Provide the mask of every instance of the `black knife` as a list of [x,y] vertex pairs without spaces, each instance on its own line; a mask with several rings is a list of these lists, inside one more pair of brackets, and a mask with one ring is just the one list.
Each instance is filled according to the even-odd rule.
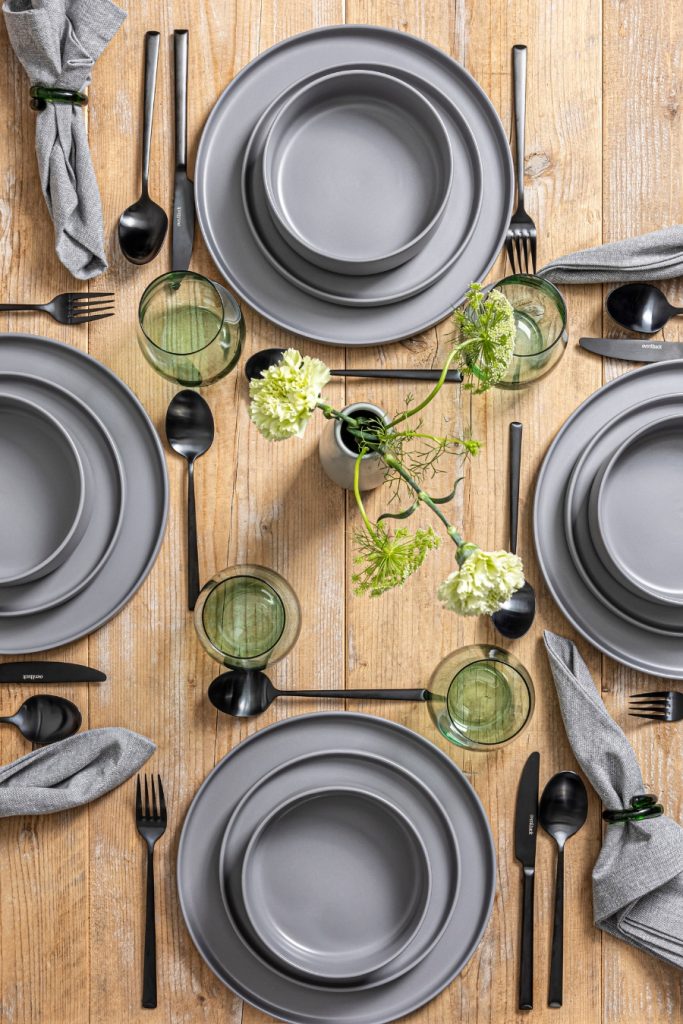
[[107,677],[104,673],[86,666],[75,664],[52,662],[36,662],[25,661],[0,664],[0,683],[44,682],[50,684],[56,683],[101,682],[105,681]]
[[523,897],[519,992],[519,1009],[529,1009],[533,1008],[533,944],[535,860],[538,819],[538,797],[540,752],[534,752],[529,757],[524,767],[520,780],[517,798],[515,822],[515,857],[523,865]]
[[176,159],[172,224],[172,271],[186,271],[189,266],[192,253],[195,223],[194,186],[187,175],[187,90],[188,68],[188,30],[174,30],[175,107],[175,143]]
[[579,338],[579,345],[586,350],[595,353],[604,357],[639,362],[653,362],[683,358],[683,343],[623,338]]

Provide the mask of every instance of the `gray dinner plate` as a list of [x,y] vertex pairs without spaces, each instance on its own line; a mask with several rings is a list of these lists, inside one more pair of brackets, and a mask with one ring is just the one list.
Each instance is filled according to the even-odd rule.
[[316,72],[303,82],[297,82],[281,97],[277,97],[260,118],[247,143],[243,162],[241,183],[244,209],[254,240],[273,267],[297,287],[325,301],[348,306],[378,306],[402,301],[425,290],[441,278],[460,256],[471,237],[480,215],[482,196],[482,168],[477,145],[473,135],[457,106],[440,90],[404,69],[377,64],[362,64],[356,68],[395,76],[407,84],[420,89],[439,112],[450,140],[456,187],[451,188],[443,215],[435,231],[433,241],[414,256],[409,265],[404,265],[386,273],[362,277],[331,273],[311,264],[288,246],[275,227],[268,208],[261,167],[265,142],[270,126],[282,103],[305,83],[319,79],[322,73]]
[[311,788],[274,808],[259,825],[248,844],[243,860],[241,881],[246,914],[263,946],[288,969],[324,982],[354,981],[376,972],[400,954],[411,942],[425,917],[431,888],[431,872],[425,844],[409,819],[395,804],[364,788],[335,786]]
[[[438,48],[403,32],[369,26],[338,26],[318,29],[288,39],[259,55],[237,75],[219,98],[205,126],[197,155],[195,189],[199,226],[215,264],[243,300],[273,322],[290,331],[331,344],[350,345],[384,344],[419,333],[445,318],[459,304],[472,280],[481,280],[494,263],[506,235],[513,199],[512,159],[504,129],[488,97],[464,68]],[[404,302],[378,307],[348,307],[330,303],[302,291],[269,263],[251,233],[241,194],[241,166],[247,141],[259,118],[275,99],[309,76],[345,64],[362,65],[376,63],[397,66],[424,82],[424,94],[431,100],[431,86],[445,93],[457,106],[476,139],[482,166],[482,206],[477,227],[458,259],[435,284]],[[438,230],[425,249],[437,244]]]
[[[591,489],[589,505],[589,521],[593,540],[603,563],[615,578],[639,597],[648,597],[658,603],[680,607],[683,602],[683,545],[681,541],[681,516],[683,512],[683,416],[679,414],[649,423],[637,430],[620,445],[598,474]],[[647,543],[639,543],[646,529]]]
[[68,432],[51,414],[30,400],[4,391],[0,395],[0,586],[12,586],[38,579],[57,567],[67,556],[82,532],[85,503],[85,478],[80,454]]
[[[489,920],[495,891],[495,856],[490,828],[476,793],[456,766],[432,744],[406,728],[377,717],[346,712],[309,714],[279,722],[250,736],[226,756],[207,777],[190,806],[182,830],[178,851],[177,876],[180,904],[191,938],[210,969],[240,996],[264,1012],[296,1024],[385,1024],[417,1009],[440,992],[461,971],[474,952]],[[341,748],[361,754],[368,750],[396,762],[422,782],[442,804],[457,833],[461,879],[456,910],[440,938],[427,956],[408,973],[386,984],[362,990],[326,990],[283,975],[257,957],[242,940],[228,914],[220,912],[219,855],[225,826],[245,793],[264,776],[293,757]],[[435,878],[436,872],[429,842],[422,831]]]
[[612,419],[593,437],[576,464],[570,478],[565,499],[565,529],[570,553],[576,569],[600,601],[627,621],[642,629],[654,632],[683,635],[683,609],[664,605],[642,594],[636,594],[620,582],[604,564],[590,522],[590,500],[596,478],[622,442],[630,437],[635,429],[657,420],[663,416],[679,414],[683,408],[683,396],[669,395],[638,403]]
[[683,392],[683,360],[675,360],[651,365],[625,374],[596,391],[569,417],[552,442],[539,472],[534,503],[534,538],[539,564],[547,585],[558,606],[574,627],[596,648],[616,660],[645,673],[678,679],[683,679],[683,637],[668,633],[657,633],[623,617],[601,600],[586,583],[572,559],[565,532],[564,503],[566,488],[574,466],[592,439],[608,424],[640,402]]
[[[457,903],[460,877],[458,844],[452,826],[443,807],[429,790],[410,771],[406,771],[393,761],[363,751],[331,749],[304,755],[278,765],[254,784],[244,795],[228,822],[223,838],[219,861],[219,879],[225,909],[238,935],[255,955],[263,958],[264,963],[291,978],[293,971],[283,972],[282,966],[274,961],[252,927],[245,905],[241,882],[245,852],[254,832],[273,809],[294,796],[308,793],[313,785],[341,785],[364,786],[380,796],[400,805],[426,842],[432,882],[425,917],[415,938],[408,948],[381,969],[357,982],[346,983],[341,990],[364,989],[387,984],[410,970],[430,952],[443,935]],[[314,982],[307,976],[303,978],[309,985]],[[333,985],[320,982],[329,991]]]
[[122,461],[126,490],[123,523],[111,555],[87,587],[69,601],[43,612],[0,620],[0,654],[32,653],[56,647],[83,637],[107,622],[127,603],[149,573],[160,547],[166,520],[168,488],[164,455],[156,432],[145,410],[129,388],[103,364],[69,345],[28,334],[2,334],[0,338],[0,371],[30,372],[62,386],[95,410],[109,432]]
[[0,618],[23,616],[45,611],[69,600],[86,587],[109,557],[119,532],[123,515],[124,491],[123,467],[110,435],[102,423],[87,405],[66,389],[30,374],[0,372],[0,389],[30,399],[52,414],[69,432],[80,454],[84,470],[86,503],[84,518],[86,525],[77,547],[59,567],[39,580],[9,588],[0,587]]

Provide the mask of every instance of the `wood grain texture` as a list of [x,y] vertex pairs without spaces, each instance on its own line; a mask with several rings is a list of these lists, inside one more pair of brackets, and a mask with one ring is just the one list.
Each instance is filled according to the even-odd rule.
[[[170,264],[169,241],[154,264],[137,270],[123,260],[115,240],[118,215],[137,196],[144,30],[157,28],[162,35],[151,182],[152,195],[168,209],[172,185],[172,30],[190,28],[189,150],[192,163],[201,128],[220,92],[242,66],[273,43],[309,27],[346,22],[381,24],[424,37],[462,61],[492,99],[507,129],[511,122],[511,45],[528,43],[526,203],[538,225],[540,263],[565,252],[683,220],[679,166],[681,149],[680,79],[683,26],[674,2],[490,0],[319,0],[315,2],[147,0],[125,3],[128,19],[96,66],[89,110],[91,147],[102,196],[111,267],[97,285],[116,291],[117,317],[71,332],[44,318],[0,319],[0,330],[25,329],[70,342],[105,362],[134,389],[160,430],[173,389],[142,360],[135,338],[136,306],[144,286]],[[489,622],[460,620],[436,607],[434,589],[452,567],[453,549],[445,542],[403,591],[372,600],[353,596],[349,582],[357,515],[353,501],[327,481],[316,458],[320,422],[314,422],[303,441],[269,446],[247,420],[245,381],[238,371],[206,392],[217,424],[216,442],[196,467],[202,577],[238,562],[262,562],[285,574],[302,598],[303,630],[295,650],[272,671],[275,684],[286,686],[423,686],[440,659],[461,644],[496,642]],[[606,366],[574,344],[580,334],[620,333],[602,317],[602,288],[567,288],[570,345],[562,365],[542,385],[520,394],[496,392],[475,401],[448,385],[427,413],[426,424],[460,433],[471,427],[485,448],[469,466],[451,512],[467,536],[489,547],[506,545],[507,424],[514,418],[524,423],[520,549],[541,610],[533,631],[513,648],[534,676],[537,698],[535,718],[523,739],[491,757],[459,751],[436,739],[470,777],[492,821],[498,855],[498,891],[492,921],[482,944],[461,977],[410,1022],[481,1024],[516,1020],[520,873],[512,854],[514,801],[519,773],[530,750],[541,750],[541,784],[556,770],[576,767],[565,737],[541,640],[544,627],[573,636],[545,588],[534,560],[530,517],[534,478],[551,438],[576,405],[627,364]],[[157,741],[158,751],[149,767],[162,774],[170,812],[169,830],[157,848],[159,1007],[156,1018],[174,1024],[265,1024],[268,1018],[239,1002],[206,968],[190,941],[179,913],[174,873],[180,827],[188,804],[209,769],[242,738],[274,720],[311,708],[311,703],[278,702],[258,722],[238,723],[217,716],[205,698],[206,686],[220,669],[202,652],[185,609],[185,465],[168,453],[172,506],[160,559],[140,591],[119,616],[95,635],[54,655],[102,668],[110,678],[103,686],[59,688],[82,708],[85,725],[129,725]],[[102,1024],[148,1020],[140,1008],[145,851],[135,831],[132,782],[88,808],[53,817],[3,820],[0,827],[0,1020],[18,1024]],[[588,823],[567,852],[566,985],[563,1019],[570,1024],[677,1021],[683,1013],[680,975],[597,931],[592,924],[589,875],[601,843],[600,805],[591,797]],[[6,300],[44,300],[74,285],[56,259],[37,177],[26,78],[0,32],[0,124],[5,128],[0,177],[0,275]],[[679,733],[631,723],[625,715],[627,693],[645,688],[637,677],[578,642],[614,716],[633,740],[647,780],[680,818],[682,758]],[[351,352],[305,343],[305,351],[335,365],[437,367],[446,353],[452,328],[448,322],[403,343]],[[535,1021],[556,1019],[545,1006],[552,918],[553,848],[541,834],[537,862]],[[335,381],[328,392],[336,405],[368,397],[389,411],[401,409],[410,388],[381,382]],[[287,334],[246,309],[246,352],[289,342]],[[364,709],[398,720],[435,739],[423,709],[375,704]],[[1,687],[0,713],[8,713],[37,687]],[[17,733],[0,732],[3,763],[26,751]],[[210,276],[216,272],[198,235],[192,267]],[[674,302],[683,298],[677,282],[666,287]],[[377,493],[367,501],[371,512],[380,508]],[[490,278],[506,272],[501,258]],[[673,323],[665,336],[681,335]]]

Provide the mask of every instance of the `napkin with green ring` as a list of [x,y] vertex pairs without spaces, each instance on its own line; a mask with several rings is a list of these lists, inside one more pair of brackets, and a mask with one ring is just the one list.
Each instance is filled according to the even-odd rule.
[[556,283],[577,284],[635,282],[670,279],[683,276],[683,225],[674,225],[633,238],[607,243],[603,245],[578,251],[555,259],[538,271],[538,275]]
[[[607,825],[602,848],[592,874],[594,919],[596,926],[683,970],[683,828],[668,816]],[[576,758],[606,809],[627,808],[633,797],[647,792],[634,751],[623,732],[608,713],[588,669],[575,644],[568,639],[545,630],[544,640],[568,738]]]

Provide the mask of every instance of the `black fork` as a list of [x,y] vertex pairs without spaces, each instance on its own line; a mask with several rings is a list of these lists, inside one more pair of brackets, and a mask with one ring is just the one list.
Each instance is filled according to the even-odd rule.
[[674,722],[683,720],[683,692],[675,691],[653,691],[632,695],[630,699],[630,716],[665,722]]
[[6,303],[0,304],[0,312],[31,311],[47,312],[57,322],[71,326],[87,323],[112,316],[114,311],[114,293],[108,292],[83,292],[79,293],[65,293],[55,296],[50,302],[42,304],[12,303]]
[[161,779],[158,774],[158,804],[153,775],[150,778],[150,788],[145,774],[144,781],[144,807],[142,796],[142,789],[139,775],[136,784],[136,824],[139,833],[147,844],[147,884],[145,940],[144,947],[142,1007],[147,1008],[157,1008],[156,951],[155,906],[153,854],[155,844],[166,830],[167,820],[166,804]]

